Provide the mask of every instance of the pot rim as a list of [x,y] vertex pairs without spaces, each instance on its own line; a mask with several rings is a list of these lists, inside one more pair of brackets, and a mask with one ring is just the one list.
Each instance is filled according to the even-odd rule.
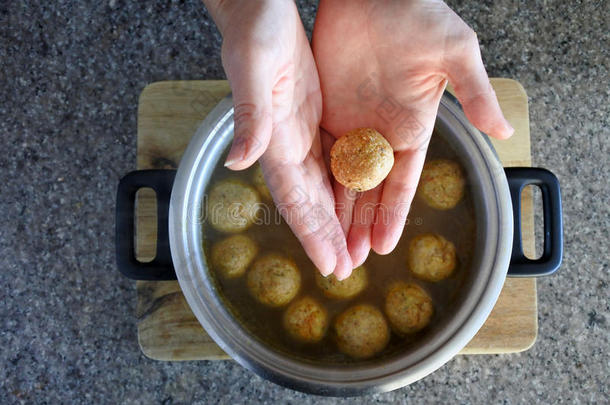
[[439,119],[454,129],[468,134],[469,146],[474,155],[469,157],[481,168],[487,169],[481,176],[487,187],[495,191],[495,202],[484,199],[486,214],[498,219],[488,224],[487,234],[495,238],[491,241],[486,241],[485,248],[490,254],[484,254],[481,266],[489,269],[473,287],[462,305],[463,310],[458,312],[431,344],[427,344],[406,355],[354,367],[317,366],[290,358],[270,348],[250,335],[234,318],[220,300],[216,286],[207,273],[206,261],[201,248],[201,223],[197,220],[201,211],[202,196],[218,159],[232,138],[233,126],[233,105],[231,95],[224,99],[209,114],[199,127],[183,156],[173,186],[169,214],[169,235],[172,258],[179,283],[188,303],[199,322],[219,346],[241,365],[276,383],[309,393],[344,396],[391,390],[407,385],[422,378],[439,368],[457,354],[474,337],[489,315],[500,294],[508,269],[513,236],[512,204],[504,170],[488,140],[467,121],[461,110],[450,97],[444,95],[439,108]]

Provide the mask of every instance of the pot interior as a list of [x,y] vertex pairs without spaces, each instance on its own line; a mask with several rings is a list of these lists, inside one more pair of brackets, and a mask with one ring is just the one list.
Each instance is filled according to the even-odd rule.
[[[412,382],[439,367],[459,351],[479,329],[495,302],[506,273],[506,253],[498,252],[506,243],[501,236],[507,224],[502,218],[506,198],[498,184],[503,178],[503,173],[488,144],[464,123],[460,111],[444,99],[439,111],[433,142],[439,145],[432,157],[456,157],[466,174],[468,193],[461,215],[473,215],[469,257],[461,257],[459,276],[455,278],[448,289],[440,289],[435,293],[450,295],[429,326],[401,345],[395,345],[381,356],[366,360],[347,361],[344,356],[335,361],[330,357],[321,358],[314,352],[310,355],[299,353],[252,332],[252,326],[243,320],[223,291],[222,282],[211,268],[209,261],[210,235],[202,228],[201,219],[205,217],[205,193],[216,180],[216,168],[221,166],[232,138],[232,110],[220,105],[214,121],[202,126],[195,137],[200,139],[190,145],[180,166],[176,184],[182,195],[175,202],[172,192],[172,210],[176,215],[169,222],[180,222],[183,232],[172,237],[172,254],[180,283],[195,314],[208,332],[220,346],[242,364],[263,376],[290,387],[316,393],[348,394],[392,389]],[[422,224],[409,223],[407,231]],[[424,288],[431,292],[436,286],[426,284]],[[444,156],[444,148],[454,152]],[[412,211],[417,209],[415,201]]]

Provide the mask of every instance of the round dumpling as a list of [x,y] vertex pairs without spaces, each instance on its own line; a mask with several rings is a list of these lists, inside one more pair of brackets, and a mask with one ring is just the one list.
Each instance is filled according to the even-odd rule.
[[360,359],[369,358],[383,350],[389,341],[390,335],[389,328],[383,315],[377,308],[371,305],[361,304],[349,308],[339,315],[334,322],[334,327],[338,346],[340,351],[352,357]]
[[235,278],[243,275],[250,264],[258,252],[258,248],[255,242],[249,237],[245,235],[240,234],[230,236],[216,243],[212,247],[211,252],[212,266],[226,278]]
[[356,191],[365,191],[374,188],[382,182],[392,169],[394,162],[393,150],[390,144],[379,132],[371,128],[360,128],[349,131],[342,136],[331,146],[330,161],[331,170],[336,180],[348,189]]
[[368,280],[366,268],[364,266],[360,266],[353,270],[350,276],[344,280],[340,281],[332,274],[326,277],[322,276],[319,272],[316,272],[316,282],[319,288],[321,288],[324,294],[328,297],[336,299],[348,299],[357,295],[365,289],[368,284]]
[[389,289],[386,295],[385,302],[385,312],[392,327],[398,334],[403,335],[417,332],[426,327],[431,320],[434,313],[434,309],[432,300],[422,288],[415,284],[403,282],[395,282]]
[[255,299],[263,304],[273,307],[278,307],[288,304],[297,294],[300,288],[301,280],[300,272],[292,259],[280,254],[272,253],[259,258],[255,260],[247,274],[247,286],[250,292]]
[[317,301],[310,297],[306,296],[297,300],[290,304],[284,314],[283,321],[284,328],[293,339],[307,343],[314,343],[320,341],[324,336],[327,330],[328,318],[326,309]]
[[453,272],[457,263],[455,245],[438,234],[424,234],[416,237],[410,241],[408,263],[410,269],[415,276],[426,281],[436,282],[444,279],[450,276]]
[[440,210],[447,210],[456,206],[464,196],[465,179],[460,165],[453,161],[442,159],[425,162],[422,172],[419,184],[419,194],[430,207]]
[[252,181],[254,185],[259,193],[261,197],[267,200],[272,200],[271,192],[268,187],[264,178],[261,166],[258,163],[253,170]]
[[226,179],[215,184],[210,190],[207,201],[207,208],[208,220],[212,227],[219,231],[227,233],[234,233],[242,231],[248,228],[255,220],[260,204],[259,196],[254,188],[238,180],[230,179]]

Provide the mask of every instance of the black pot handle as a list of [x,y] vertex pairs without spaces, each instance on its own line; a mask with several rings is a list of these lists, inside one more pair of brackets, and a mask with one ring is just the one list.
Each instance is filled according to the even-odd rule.
[[[171,259],[168,230],[168,215],[172,187],[176,172],[175,170],[142,170],[130,172],[120,180],[117,192],[116,209],[116,247],[117,265],[120,272],[128,278],[139,280],[175,280],[176,276]],[[157,235],[156,256],[152,261],[144,263],[137,260],[135,256],[135,238],[134,229],[135,217],[134,212],[136,192],[142,188],[151,188],[156,192],[157,202]]]
[[[557,271],[561,264],[563,253],[563,239],[562,206],[559,182],[556,176],[548,170],[540,168],[522,167],[518,168],[505,168],[513,206],[514,232],[511,260],[507,276],[514,277],[533,277],[549,275]],[[543,202],[544,232],[544,248],[542,256],[535,260],[529,259],[524,255],[522,245],[521,218],[521,195],[523,188],[528,185],[536,185],[541,189]]]

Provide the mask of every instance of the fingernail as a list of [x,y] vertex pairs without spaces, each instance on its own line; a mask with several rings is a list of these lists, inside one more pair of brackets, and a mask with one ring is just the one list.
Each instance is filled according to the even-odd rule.
[[337,274],[335,274],[335,278],[336,277],[338,281],[342,281],[348,278],[351,274],[351,270],[347,272],[340,272]]
[[366,260],[368,256],[368,254],[366,255],[359,254],[361,255],[359,256],[355,254],[352,257],[351,255],[352,262],[355,267],[358,267],[362,265]]
[[336,260],[337,259],[333,260],[334,259],[329,257],[326,263],[319,263],[317,269],[318,267],[318,270],[322,276],[327,277],[331,274],[332,274],[336,266]]
[[512,126],[508,121],[505,121],[505,133],[506,137],[510,137],[515,131],[515,130]]
[[350,256],[346,253],[337,260],[337,265],[334,271],[335,277],[340,281],[344,280],[350,276],[352,271],[353,266],[351,260]]
[[234,141],[230,151],[224,164],[225,167],[228,167],[243,160],[245,158],[246,150],[246,141],[242,137]]
[[324,277],[328,277],[331,273],[332,275],[333,270],[334,269],[319,269],[319,271],[322,275]]

